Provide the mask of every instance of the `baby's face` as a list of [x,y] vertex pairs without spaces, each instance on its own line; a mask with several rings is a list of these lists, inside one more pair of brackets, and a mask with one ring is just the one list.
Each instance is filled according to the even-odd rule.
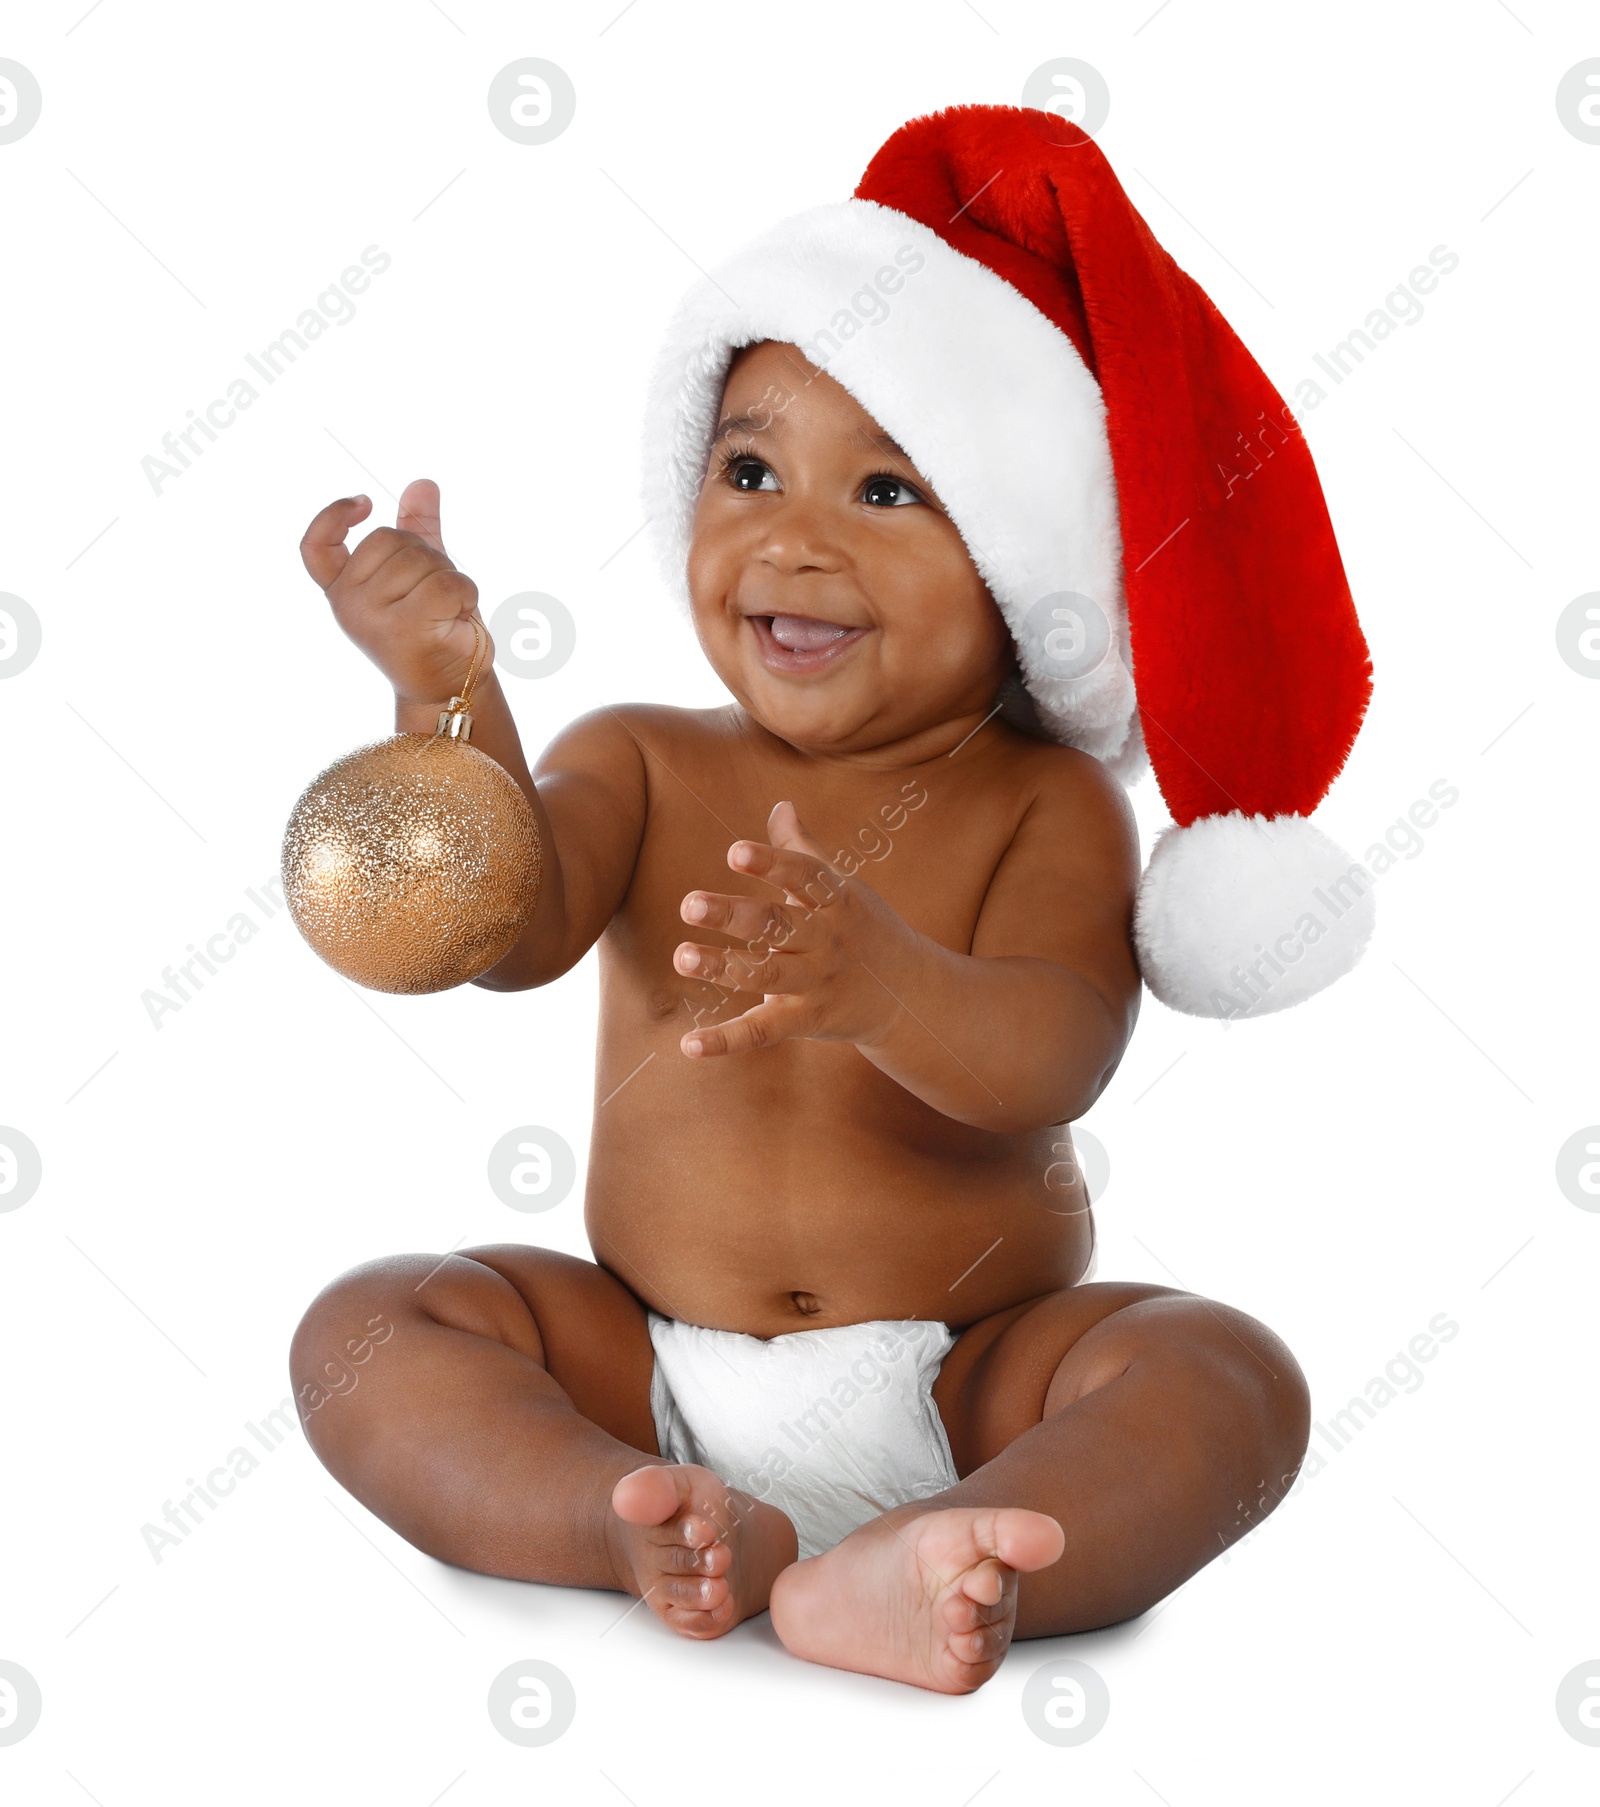
[[1015,658],[1008,632],[955,527],[904,452],[843,388],[788,344],[764,341],[739,353],[726,380],[718,434],[697,506],[689,557],[689,582],[698,637],[714,669],[752,717],[792,745],[822,753],[860,753],[988,711]]

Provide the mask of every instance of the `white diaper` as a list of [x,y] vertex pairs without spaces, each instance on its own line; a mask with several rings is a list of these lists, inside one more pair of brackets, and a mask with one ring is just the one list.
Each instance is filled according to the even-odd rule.
[[796,1526],[802,1558],[822,1552],[880,1513],[951,1487],[957,1478],[944,1426],[931,1396],[932,1383],[956,1336],[946,1325],[919,1320],[881,1321],[793,1332],[765,1340],[746,1334],[699,1327],[649,1312],[649,1327],[656,1358],[650,1402],[662,1456],[707,1467],[729,1484],[781,1508]]

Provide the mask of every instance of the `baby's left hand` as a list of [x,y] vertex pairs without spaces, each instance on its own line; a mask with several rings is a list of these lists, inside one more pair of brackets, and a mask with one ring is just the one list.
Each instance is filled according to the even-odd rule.
[[770,844],[738,840],[728,850],[728,865],[783,890],[784,903],[697,890],[686,895],[679,909],[684,921],[724,933],[745,946],[724,949],[685,941],[674,950],[675,970],[728,991],[761,994],[763,1001],[722,1025],[696,1028],[681,1039],[681,1050],[690,1058],[741,1052],[791,1039],[845,1040],[863,1046],[883,1033],[899,1012],[900,974],[921,937],[862,879],[836,873],[803,827],[792,803],[780,802],[769,815]]

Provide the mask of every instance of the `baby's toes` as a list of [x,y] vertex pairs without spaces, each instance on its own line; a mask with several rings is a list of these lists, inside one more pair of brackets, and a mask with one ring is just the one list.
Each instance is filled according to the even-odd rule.
[[692,1571],[705,1575],[714,1576],[727,1576],[734,1565],[734,1554],[729,1542],[719,1540],[688,1552],[692,1560]]
[[642,1527],[660,1525],[670,1519],[679,1504],[680,1494],[675,1468],[659,1465],[646,1465],[629,1473],[617,1482],[612,1493],[612,1508],[624,1522]]
[[726,1604],[730,1596],[728,1581],[720,1576],[665,1575],[658,1585],[655,1598],[666,1604],[690,1612],[713,1612]]
[[731,1565],[731,1553],[725,1544],[716,1543],[700,1546],[685,1544],[666,1536],[656,1540],[653,1552],[653,1562],[663,1574],[688,1576],[725,1574]]
[[989,1621],[992,1610],[971,1599],[958,1590],[953,1590],[942,1601],[940,1611],[947,1630],[951,1635],[971,1632]]
[[700,1545],[678,1541],[686,1521],[679,1520],[660,1528],[652,1553],[656,1584],[653,1598],[661,1606],[670,1606],[693,1611],[708,1611],[721,1607],[730,1595],[728,1576],[733,1556],[726,1545],[718,1542]]
[[693,1638],[711,1639],[720,1636],[738,1622],[734,1602],[724,1589],[724,1597],[712,1607],[697,1601],[680,1602],[672,1601],[665,1606],[663,1616],[675,1632]]
[[726,1539],[727,1529],[707,1514],[691,1508],[659,1528],[665,1541],[675,1543],[688,1548],[703,1549]]
[[1010,1632],[1009,1621],[982,1625],[970,1631],[953,1632],[949,1639],[948,1649],[960,1662],[975,1667],[997,1664],[1007,1648]]
[[957,1588],[959,1596],[985,1607],[995,1607],[1004,1603],[1008,1579],[1014,1583],[1015,1574],[995,1559],[988,1559],[976,1564],[960,1578]]
[[942,1601],[942,1614],[946,1627],[953,1633],[967,1633],[986,1625],[999,1623],[1008,1624],[1014,1617],[1017,1592],[1016,1574],[998,1565],[984,1564],[963,1577]]
[[972,1670],[972,1685],[977,1686],[998,1663],[1009,1644],[1015,1610],[1016,1574],[1006,1566],[991,1560],[978,1564],[964,1575],[942,1603],[942,1615],[946,1628],[948,1652],[954,1659]]

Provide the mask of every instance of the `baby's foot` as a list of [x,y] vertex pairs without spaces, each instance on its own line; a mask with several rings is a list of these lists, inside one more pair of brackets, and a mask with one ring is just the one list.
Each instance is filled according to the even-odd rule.
[[797,1538],[791,1522],[781,1510],[730,1488],[710,1470],[694,1465],[649,1465],[625,1475],[612,1490],[612,1542],[619,1558],[619,1579],[629,1580],[663,1622],[683,1635],[700,1639],[718,1637],[746,1618],[766,1610],[774,1579],[797,1558]]
[[1016,1611],[1018,1574],[1047,1567],[1061,1556],[1065,1542],[1059,1523],[1044,1514],[1020,1508],[945,1508],[923,1513],[906,1507],[859,1528],[834,1548],[784,1570],[771,1590],[772,1624],[787,1649],[808,1660],[951,1693],[972,1692],[995,1672],[1010,1642]]

